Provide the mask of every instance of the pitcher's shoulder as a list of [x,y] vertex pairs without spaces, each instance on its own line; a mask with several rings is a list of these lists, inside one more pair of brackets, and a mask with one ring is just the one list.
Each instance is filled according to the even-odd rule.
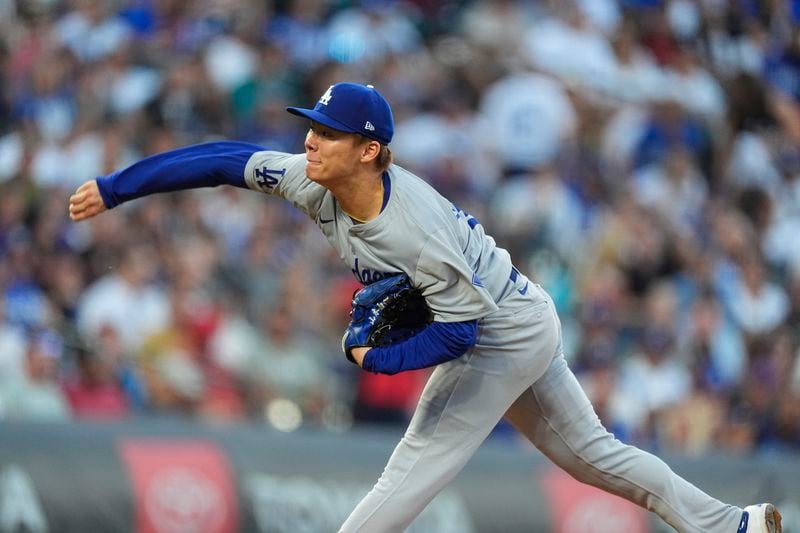
[[455,208],[452,202],[443,196],[429,183],[417,175],[397,165],[392,165],[389,170],[391,180],[392,192],[395,201],[404,211],[414,214],[416,218],[427,225],[431,223],[440,225],[450,219]]

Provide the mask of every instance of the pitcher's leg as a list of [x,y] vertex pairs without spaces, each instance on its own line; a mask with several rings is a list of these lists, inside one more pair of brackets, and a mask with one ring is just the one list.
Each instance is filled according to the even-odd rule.
[[622,497],[658,514],[663,520],[681,532],[735,533],[742,515],[741,509],[723,503],[709,496],[676,474],[661,460],[653,455],[619,441],[603,428],[588,399],[563,358],[559,355],[541,378],[520,396],[507,413],[507,419],[536,446],[557,465],[578,480]]
[[543,298],[524,311],[505,316],[491,317],[484,320],[480,339],[473,352],[436,368],[424,390],[407,432],[395,450],[378,483],[359,504],[342,527],[343,532],[381,532],[402,531],[433,498],[462,468],[519,395],[541,376],[549,366],[559,341],[557,322],[551,301]]
[[425,507],[461,470],[525,386],[522,382],[515,384],[477,371],[464,362],[457,360],[437,368],[428,383],[407,431],[393,453],[383,473],[375,486],[359,504],[341,527],[340,532],[402,532]]

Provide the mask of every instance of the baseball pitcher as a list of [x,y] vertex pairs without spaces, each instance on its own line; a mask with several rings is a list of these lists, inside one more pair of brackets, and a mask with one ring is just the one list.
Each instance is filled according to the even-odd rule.
[[343,338],[344,355],[367,371],[390,373],[435,366],[405,435],[395,449],[381,477],[340,528],[341,532],[402,532],[444,486],[454,478],[503,416],[547,457],[577,479],[627,499],[657,514],[679,532],[780,533],[781,516],[772,504],[751,505],[743,509],[720,502],[678,476],[659,458],[617,440],[605,430],[563,357],[560,324],[551,296],[515,268],[507,252],[496,245],[479,221],[444,198],[420,178],[394,164],[389,146],[394,130],[390,105],[373,86],[339,82],[326,91],[312,109],[288,108],[289,112],[311,121],[303,154],[280,153],[242,142],[217,142],[191,146],[146,158],[125,169],[84,183],[70,199],[69,212],[74,221],[84,220],[131,199],[160,192],[227,184],[278,196],[291,202],[313,220],[365,288],[354,297],[351,322]]

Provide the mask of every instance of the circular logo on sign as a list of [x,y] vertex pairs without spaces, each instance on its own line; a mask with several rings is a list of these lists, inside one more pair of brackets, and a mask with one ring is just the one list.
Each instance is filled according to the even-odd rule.
[[184,467],[166,468],[154,475],[146,489],[145,508],[151,522],[160,533],[193,533],[218,531],[225,519],[226,507],[222,492],[216,484],[201,472]]

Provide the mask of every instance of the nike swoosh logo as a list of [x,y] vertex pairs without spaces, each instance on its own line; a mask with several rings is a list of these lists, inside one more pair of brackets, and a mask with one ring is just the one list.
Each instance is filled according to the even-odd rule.
[[326,219],[320,218],[319,221],[321,224],[325,224],[329,223],[333,221],[333,219]]

